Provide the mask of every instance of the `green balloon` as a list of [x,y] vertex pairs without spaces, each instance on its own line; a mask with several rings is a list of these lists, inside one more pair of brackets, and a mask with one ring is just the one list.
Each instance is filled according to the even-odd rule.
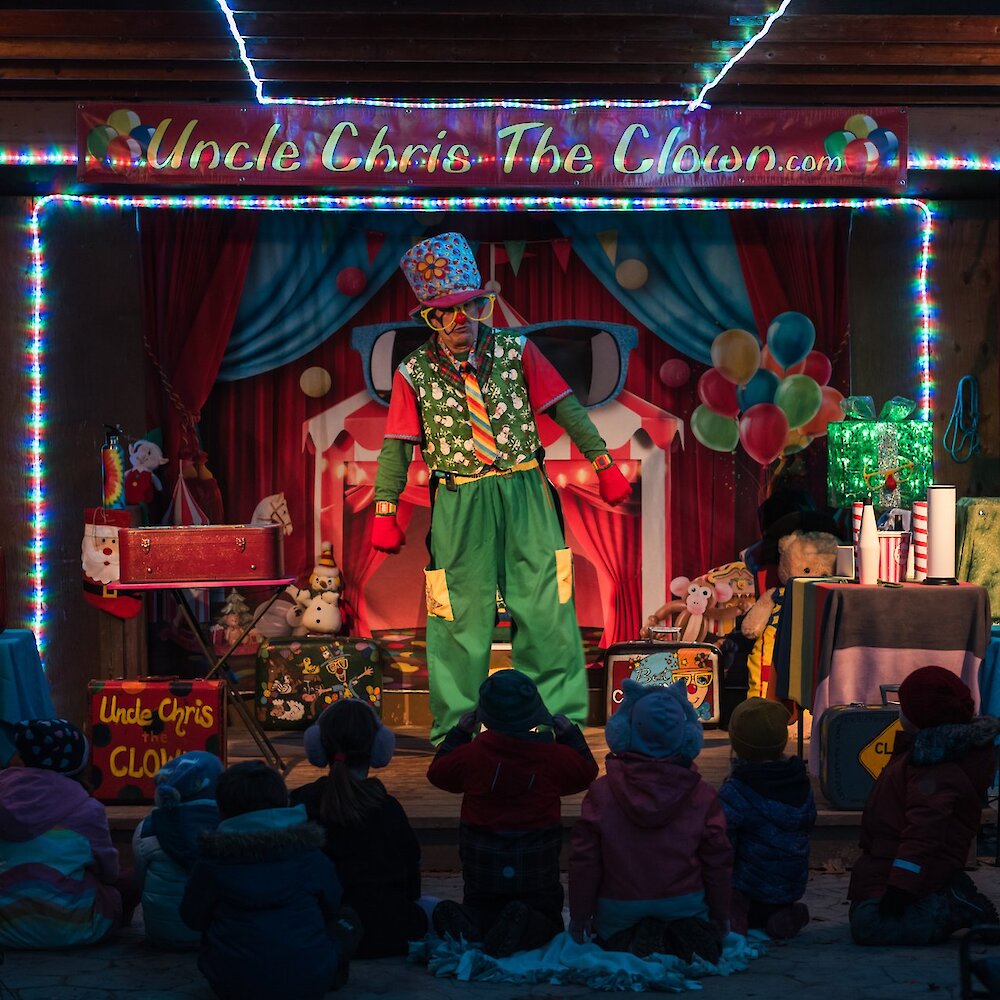
[[739,425],[737,419],[717,414],[702,403],[691,413],[690,424],[692,432],[698,441],[708,448],[717,451],[730,453],[735,450],[739,440]]
[[118,135],[115,129],[108,125],[98,125],[88,133],[86,143],[88,152],[96,159],[103,161],[105,157],[110,140]]
[[774,396],[774,402],[786,415],[790,428],[798,428],[812,420],[818,413],[823,401],[822,390],[812,377],[802,374],[787,376],[779,385]]
[[844,152],[847,145],[856,138],[855,134],[845,130],[831,132],[824,140],[824,148],[827,154],[832,158],[840,158],[843,165]]

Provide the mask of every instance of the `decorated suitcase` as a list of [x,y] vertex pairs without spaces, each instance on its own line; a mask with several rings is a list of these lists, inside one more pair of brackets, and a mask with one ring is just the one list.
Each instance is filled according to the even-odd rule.
[[631,642],[612,645],[605,654],[607,685],[607,713],[609,717],[617,710],[622,698],[621,683],[627,676],[641,683],[667,685],[681,679],[686,682],[689,698],[702,722],[713,723],[719,721],[720,699],[718,664],[718,650],[714,645],[703,643]]
[[365,699],[381,712],[382,692],[382,669],[378,644],[373,639],[338,636],[307,636],[301,638],[264,640],[258,650],[255,702],[257,719],[265,729],[304,729],[315,720],[327,705],[345,698]]
[[257,526],[207,524],[209,525],[129,528],[119,530],[120,583],[127,584],[220,581],[234,582],[281,579],[284,575],[282,527],[278,525]]
[[91,744],[91,780],[96,798],[103,802],[119,804],[153,802],[155,788],[153,777],[163,764],[184,752],[198,750],[214,754],[226,762],[226,735],[225,686],[220,680],[94,680],[88,686],[88,733]]
[[868,706],[857,704],[831,707],[824,711],[818,723],[818,730],[821,792],[834,809],[856,810],[862,808],[874,783],[891,756],[896,734],[900,729],[898,703],[889,702],[888,693],[898,690],[898,685],[882,685],[882,706]]

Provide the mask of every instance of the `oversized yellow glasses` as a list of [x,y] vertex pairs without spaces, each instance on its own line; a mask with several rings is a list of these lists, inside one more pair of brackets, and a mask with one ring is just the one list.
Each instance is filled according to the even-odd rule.
[[452,307],[445,308],[429,307],[420,310],[420,315],[428,326],[436,332],[449,332],[458,322],[459,313],[471,320],[480,321],[488,319],[493,311],[495,298],[494,294],[485,294],[471,299]]
[[897,467],[883,470],[879,469],[864,473],[863,478],[867,487],[874,489],[888,488],[890,490],[894,489],[896,484],[907,481],[914,472],[915,466],[912,461],[905,461]]

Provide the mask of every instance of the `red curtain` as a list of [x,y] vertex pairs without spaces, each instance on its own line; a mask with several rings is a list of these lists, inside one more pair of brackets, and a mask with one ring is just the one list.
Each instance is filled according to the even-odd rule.
[[[850,386],[848,267],[851,209],[781,210],[732,212],[730,217],[754,317],[762,340],[773,317],[787,310],[802,312],[812,320],[816,329],[815,349],[827,355],[834,367],[830,385],[847,394]],[[786,468],[785,483],[805,488],[822,508],[826,493],[826,446],[822,439],[800,453],[799,459]],[[745,495],[750,495],[749,483],[756,483],[758,503],[775,484],[769,481],[767,472],[744,456],[738,468]],[[748,504],[738,511],[738,534],[745,544],[758,536],[755,508]]]
[[573,532],[581,552],[597,569],[608,595],[604,609],[604,630],[600,645],[605,648],[617,642],[635,640],[643,621],[641,602],[641,540],[639,506],[634,499],[617,508],[610,507],[601,500],[596,483],[584,485],[568,483],[560,493],[563,514],[567,525]]
[[145,210],[138,212],[143,278],[144,339],[152,368],[147,370],[147,414],[150,426],[159,426],[163,433],[166,478],[172,485],[177,475],[179,454],[197,451],[197,428],[204,404],[213,388],[238,307],[257,226],[257,213],[247,211]]

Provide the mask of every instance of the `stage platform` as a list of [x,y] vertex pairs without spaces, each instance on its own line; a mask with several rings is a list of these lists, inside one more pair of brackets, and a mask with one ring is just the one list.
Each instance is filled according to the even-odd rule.
[[[426,779],[426,771],[434,752],[426,728],[397,728],[397,750],[390,766],[376,773],[391,793],[400,800],[423,846],[424,868],[436,871],[459,871],[460,867],[457,848],[460,797],[435,788]],[[822,800],[818,784],[814,781],[819,816],[812,843],[813,867],[837,867],[851,863],[856,853],[861,812],[833,810]],[[324,774],[305,760],[301,732],[281,732],[268,734],[287,763],[286,782],[291,789],[308,783]],[[696,763],[703,777],[717,788],[730,771],[730,746],[726,732],[710,728],[706,730],[706,744]],[[124,849],[140,819],[148,813],[149,806],[108,806],[108,810],[114,841]],[[247,731],[235,726],[229,730],[229,763],[261,757]],[[562,819],[567,838],[580,811],[583,793],[563,798]],[[603,727],[588,727],[585,731],[587,740],[602,769],[607,750]],[[790,730],[789,748],[795,748],[795,728]]]

